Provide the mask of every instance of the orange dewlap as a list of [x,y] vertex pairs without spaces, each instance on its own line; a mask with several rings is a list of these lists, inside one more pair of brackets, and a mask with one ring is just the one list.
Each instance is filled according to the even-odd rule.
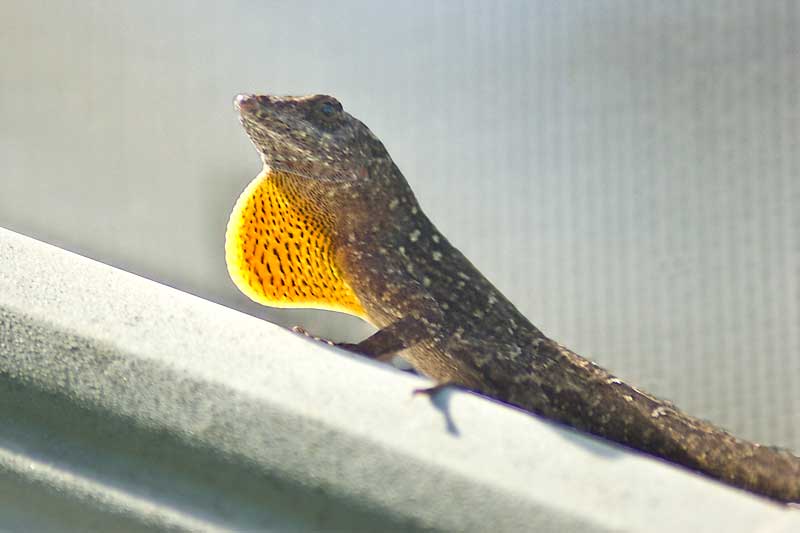
[[310,307],[344,312],[365,318],[365,313],[355,294],[344,280],[335,264],[329,234],[330,220],[296,195],[291,185],[292,177],[283,173],[265,170],[254,179],[241,194],[229,218],[226,235],[226,261],[230,277],[242,292],[256,302],[273,307]]

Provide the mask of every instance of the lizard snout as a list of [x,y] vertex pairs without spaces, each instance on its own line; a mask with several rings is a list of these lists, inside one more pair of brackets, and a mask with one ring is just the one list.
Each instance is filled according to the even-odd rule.
[[250,94],[238,94],[234,99],[234,106],[237,111],[251,111],[255,109],[257,105],[257,100],[255,96]]

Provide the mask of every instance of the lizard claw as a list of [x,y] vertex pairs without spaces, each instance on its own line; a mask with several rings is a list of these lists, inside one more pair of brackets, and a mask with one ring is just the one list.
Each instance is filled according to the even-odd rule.
[[[346,350],[356,354],[363,355],[370,357],[370,355],[366,353],[356,344],[340,342],[336,342],[328,339],[313,335],[306,330],[301,326],[293,326],[291,331],[305,336],[316,341],[320,342]],[[391,354],[386,357],[372,357],[378,360],[385,362],[391,360]]]
[[337,344],[330,340],[321,337],[315,336],[311,334],[301,326],[294,326],[291,328],[293,332],[300,334],[317,341],[333,346]]

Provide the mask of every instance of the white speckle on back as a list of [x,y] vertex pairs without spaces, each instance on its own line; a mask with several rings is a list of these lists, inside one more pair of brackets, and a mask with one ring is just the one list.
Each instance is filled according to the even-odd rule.
[[659,406],[650,413],[651,418],[657,418],[661,416],[663,416],[667,414],[667,410],[663,406]]
[[409,238],[411,242],[416,242],[418,239],[421,233],[419,229],[415,229],[409,234]]

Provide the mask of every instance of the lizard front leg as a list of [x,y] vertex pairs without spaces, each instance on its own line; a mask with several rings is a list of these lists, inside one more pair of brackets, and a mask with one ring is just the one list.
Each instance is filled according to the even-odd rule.
[[355,353],[374,359],[387,362],[395,355],[422,342],[432,341],[440,334],[439,329],[443,321],[441,309],[436,301],[421,283],[403,274],[407,269],[402,265],[383,265],[379,271],[380,277],[376,278],[375,271],[365,269],[363,265],[376,264],[380,261],[386,261],[386,257],[373,257],[374,262],[360,254],[359,261],[354,261],[346,247],[339,250],[336,256],[337,262],[348,274],[348,278],[367,314],[368,321],[381,328],[369,337],[357,343],[334,343],[334,345]]
[[392,328],[386,328],[378,331],[369,337],[358,343],[350,343],[338,342],[311,334],[301,326],[293,326],[292,331],[310,338],[316,341],[341,348],[364,356],[384,362],[389,362],[395,354],[405,347],[402,340],[393,333]]

